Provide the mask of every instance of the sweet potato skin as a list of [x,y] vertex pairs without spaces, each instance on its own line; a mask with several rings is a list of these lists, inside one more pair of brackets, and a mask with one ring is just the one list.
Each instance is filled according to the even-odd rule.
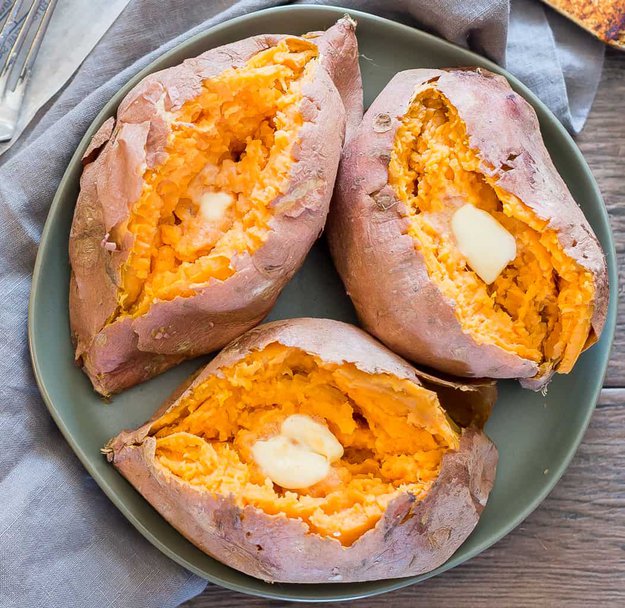
[[409,70],[396,75],[369,108],[358,131],[344,150],[327,229],[328,238],[333,259],[364,327],[393,350],[408,359],[454,375],[470,377],[522,378],[525,386],[538,390],[549,381],[551,373],[537,378],[537,364],[492,345],[480,345],[463,331],[454,313],[454,305],[429,278],[424,260],[407,233],[407,212],[388,183],[388,166],[396,132],[416,92],[435,86],[455,107],[465,124],[471,148],[478,149],[484,172],[493,176],[502,188],[518,197],[540,217],[548,220],[565,252],[594,275],[596,295],[591,334],[587,346],[597,340],[605,322],[609,295],[605,258],[596,237],[551,160],[542,140],[535,111],[502,77],[479,68],[462,70]]
[[258,52],[278,43],[284,35],[261,35],[211,50],[179,65],[147,76],[121,102],[116,117],[106,121],[95,135],[83,158],[84,168],[70,236],[69,252],[72,269],[70,284],[70,319],[77,360],[83,367],[98,392],[107,395],[141,382],[189,357],[214,351],[260,322],[272,307],[281,290],[296,271],[324,226],[344,138],[349,137],[362,117],[362,92],[354,21],[346,17],[328,30],[309,38],[319,47],[319,66],[313,79],[304,84],[300,110],[305,121],[293,151],[294,160],[287,190],[273,201],[274,212],[267,241],[252,256],[245,254],[231,261],[236,272],[225,281],[212,281],[193,296],[155,303],[146,314],[134,319],[124,318],[108,323],[115,311],[122,267],[132,246],[132,234],[126,231],[120,246],[107,242],[109,233],[128,219],[131,206],[141,193],[144,170],[162,163],[169,130],[166,113],[175,111],[198,94],[202,82],[233,66],[240,66]]
[[[349,547],[344,547],[336,540],[309,533],[303,522],[280,515],[269,515],[252,507],[239,508],[229,497],[210,495],[168,474],[155,461],[155,439],[149,436],[151,426],[149,422],[135,431],[125,431],[109,442],[106,449],[108,459],[175,528],[206,553],[228,565],[252,576],[271,582],[313,583],[362,581],[418,575],[436,568],[448,559],[473,530],[485,505],[494,481],[497,458],[496,448],[481,430],[475,427],[463,430],[459,450],[444,456],[440,474],[425,499],[418,503],[408,492],[393,499],[379,523]],[[300,348],[329,362],[352,362],[363,371],[392,374],[419,383],[418,373],[406,362],[359,329],[343,323],[321,319],[295,319],[258,326],[231,344],[200,372],[194,383],[220,372],[221,367],[230,366],[251,351],[274,342]],[[175,405],[169,401],[157,412],[153,420]]]

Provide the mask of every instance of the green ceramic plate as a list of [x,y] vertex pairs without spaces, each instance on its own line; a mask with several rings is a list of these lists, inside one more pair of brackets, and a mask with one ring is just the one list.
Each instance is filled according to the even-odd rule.
[[[167,394],[202,362],[195,360],[114,398],[109,405],[98,399],[85,376],[73,363],[68,320],[68,237],[81,171],[80,158],[91,137],[104,120],[113,114],[122,98],[146,74],[173,65],[213,47],[260,33],[298,33],[327,28],[346,11],[334,8],[301,6],[272,9],[247,15],[201,33],[161,57],[133,79],[109,101],[85,135],[58,189],[44,230],[34,272],[29,321],[30,345],[34,369],[43,398],[65,437],[97,483],[137,529],[157,547],[181,565],[215,583],[231,589],[267,597],[306,601],[325,601],[365,597],[406,586],[447,570],[480,553],[518,525],[546,496],[564,472],[581,439],[599,395],[615,328],[616,278],[615,254],[606,211],[596,184],[576,145],[549,111],[521,83],[507,74],[514,88],[530,101],[538,113],[544,139],[560,172],[583,209],[607,253],[612,288],[609,315],[602,340],[582,356],[571,375],[554,380],[546,397],[520,389],[515,382],[501,383],[500,399],[486,430],[500,449],[500,460],[494,492],[475,532],[443,567],[421,577],[354,584],[301,585],[269,585],[232,570],[202,553],[173,529],[104,459],[99,451],[108,439],[124,428],[133,427],[146,420]],[[397,71],[410,68],[479,65],[498,72],[503,71],[485,59],[412,28],[356,11],[349,11],[357,20],[366,106]],[[270,319],[310,316],[356,321],[353,309],[341,286],[322,241],[311,252],[303,268],[283,292]]]

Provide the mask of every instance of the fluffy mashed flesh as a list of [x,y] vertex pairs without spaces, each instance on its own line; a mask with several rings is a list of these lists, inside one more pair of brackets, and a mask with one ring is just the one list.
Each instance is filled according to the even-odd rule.
[[170,116],[170,131],[164,162],[144,172],[144,184],[140,197],[133,205],[128,221],[118,229],[116,240],[123,241],[123,234],[132,234],[132,246],[121,270],[121,285],[115,317],[143,315],[154,301],[194,295],[196,289],[213,280],[225,280],[234,273],[233,258],[238,255],[254,253],[266,240],[272,215],[271,203],[286,190],[292,161],[292,150],[303,122],[299,109],[303,83],[311,77],[317,63],[318,48],[307,40],[288,38],[254,56],[244,66],[231,68],[203,82],[201,92]]
[[[459,447],[459,433],[439,404],[436,394],[412,382],[387,374],[367,374],[351,363],[331,364],[301,350],[273,343],[259,351],[255,351],[197,385],[171,410],[153,424],[151,433],[156,439],[156,461],[170,474],[211,494],[231,496],[240,508],[250,505],[267,513],[300,519],[308,525],[310,532],[336,539],[347,547],[378,522],[390,501],[400,493],[409,491],[420,501],[438,476],[444,454]],[[343,457],[333,462],[326,477],[308,488],[287,490],[272,482],[254,460],[253,445],[276,435],[285,419],[295,414],[303,415],[327,427],[343,447]]]
[[[409,212],[409,232],[425,261],[429,275],[444,295],[455,302],[454,310],[464,332],[469,334],[477,343],[493,345],[539,364],[539,376],[553,368],[562,373],[569,372],[589,338],[593,310],[594,282],[591,274],[563,251],[555,232],[547,227],[548,221],[540,218],[517,197],[498,186],[497,179],[484,173],[478,150],[470,148],[465,125],[448,99],[435,89],[428,89],[415,96],[396,133],[389,168],[389,182]],[[490,213],[515,238],[517,256],[489,286],[471,269],[457,247],[451,228],[452,215],[466,203]]]

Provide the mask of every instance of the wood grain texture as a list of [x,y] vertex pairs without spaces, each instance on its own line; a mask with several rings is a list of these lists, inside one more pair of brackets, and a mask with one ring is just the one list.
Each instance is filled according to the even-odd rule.
[[[499,608],[503,606],[586,608],[590,606],[614,607],[625,606],[625,388],[606,388],[581,446],[566,474],[543,504],[518,528],[494,546],[469,562],[441,576],[393,593],[348,604],[358,607],[431,608],[464,605],[474,608]],[[606,387],[625,387],[625,189],[625,53],[608,50],[601,85],[585,130],[577,140],[599,184],[609,211],[617,249],[620,284],[617,334],[606,381]],[[203,594],[185,604],[184,608],[277,608],[288,603],[249,597],[210,585]]]
[[625,54],[612,50],[608,50],[600,85],[587,125],[576,141],[590,166],[602,192],[608,210],[615,239],[619,272],[619,293],[617,331],[605,385],[612,387],[625,387],[625,116],[624,111],[625,89]]

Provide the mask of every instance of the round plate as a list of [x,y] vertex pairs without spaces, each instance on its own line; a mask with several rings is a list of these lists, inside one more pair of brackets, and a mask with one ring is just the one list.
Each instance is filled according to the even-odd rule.
[[[48,408],[66,438],[96,482],[136,528],[157,547],[180,564],[212,582],[234,590],[267,597],[304,601],[326,601],[360,598],[400,588],[445,571],[480,553],[514,528],[543,500],[563,473],[582,438],[602,386],[615,326],[616,278],[615,255],[606,210],[591,172],[572,139],[544,105],[521,83],[485,59],[415,29],[357,11],[348,11],[357,21],[366,106],[370,103],[396,72],[407,68],[479,65],[507,76],[513,87],[535,107],[540,120],[543,137],[555,163],[598,236],[608,257],[612,299],[602,340],[583,355],[570,375],[554,379],[546,396],[521,389],[516,382],[500,382],[500,398],[486,430],[499,447],[500,459],[495,486],[481,519],[473,534],[445,565],[421,577],[350,584],[299,585],[267,584],[238,572],[208,557],[171,527],[100,454],[100,448],[120,430],[142,424],[179,382],[203,362],[195,359],[114,398],[106,405],[93,391],[85,375],[74,365],[68,318],[68,237],[81,174],[80,158],[94,132],[116,109],[123,97],[145,74],[174,65],[214,47],[261,33],[300,33],[327,28],[347,11],[328,7],[301,6],[271,9],[244,16],[203,32],[162,56],[123,87],[103,109],[85,135],[62,180],[47,219],[35,267],[29,314],[30,347],[37,381]],[[335,318],[355,323],[355,315],[322,240],[312,249],[303,268],[283,292],[269,319],[306,316]]]

